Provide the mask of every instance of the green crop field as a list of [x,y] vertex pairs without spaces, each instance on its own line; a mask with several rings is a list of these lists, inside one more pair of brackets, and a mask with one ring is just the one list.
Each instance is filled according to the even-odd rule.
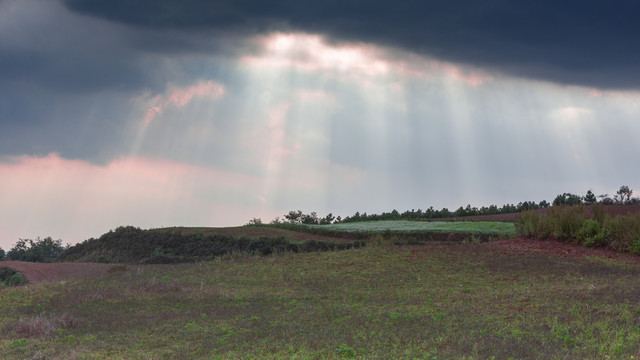
[[[517,240],[505,240],[476,244],[434,244],[419,246],[368,247],[343,251],[259,256],[231,255],[207,262],[173,265],[130,265],[117,267],[111,272],[95,278],[0,290],[0,353],[3,359],[415,359],[629,359],[640,356],[640,264],[596,257],[595,251],[560,243]],[[588,252],[585,256],[565,258],[580,251]],[[546,250],[556,246],[561,248],[554,252]]]
[[355,232],[377,232],[389,230],[392,231],[413,231],[436,232],[458,232],[478,234],[495,234],[509,236],[515,235],[515,227],[513,223],[507,222],[490,222],[482,221],[472,222],[470,221],[450,222],[437,221],[431,222],[399,220],[397,221],[381,221],[333,224],[329,225],[323,225],[313,226],[319,228],[336,231]]

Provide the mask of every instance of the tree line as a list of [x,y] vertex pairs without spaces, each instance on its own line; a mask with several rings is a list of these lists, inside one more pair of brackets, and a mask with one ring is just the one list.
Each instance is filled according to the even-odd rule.
[[62,240],[53,240],[50,236],[42,239],[38,237],[35,240],[31,239],[19,239],[7,253],[0,247],[0,260],[8,260],[34,262],[47,262],[54,261],[69,246],[62,246]]
[[[589,189],[584,196],[571,193],[565,193],[557,195],[551,204],[545,200],[538,202],[526,201],[515,204],[507,204],[500,206],[495,205],[476,207],[469,205],[465,207],[461,206],[452,212],[446,207],[439,210],[430,207],[426,210],[414,209],[401,212],[394,210],[377,214],[370,214],[357,212],[353,215],[342,218],[331,213],[323,217],[314,212],[306,214],[299,210],[291,210],[281,218],[277,217],[269,223],[274,224],[287,223],[294,224],[317,225],[369,221],[392,220],[429,220],[456,217],[479,216],[515,213],[562,205],[591,205],[595,204],[612,205],[618,204],[625,205],[640,205],[640,198],[632,196],[634,191],[624,184],[611,198],[608,194],[596,195]],[[262,224],[262,219],[254,218],[248,222],[254,225]]]

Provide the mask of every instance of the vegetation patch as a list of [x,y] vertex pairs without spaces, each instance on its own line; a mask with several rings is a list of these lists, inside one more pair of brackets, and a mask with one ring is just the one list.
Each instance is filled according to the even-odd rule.
[[477,222],[465,221],[450,222],[438,221],[429,222],[423,221],[419,221],[398,220],[396,221],[378,221],[366,222],[344,223],[316,226],[312,226],[329,230],[347,232],[382,232],[386,231],[399,232],[433,232],[448,233],[491,234],[509,236],[515,235],[516,231],[513,223],[503,222],[497,222],[475,221]]
[[640,255],[640,213],[631,213],[626,215],[612,216],[607,213],[601,205],[594,205],[590,207],[590,211],[586,211],[583,205],[577,206],[554,206],[548,214],[541,214],[532,212],[524,213],[515,223],[518,235],[546,239],[552,238],[567,242],[577,243],[587,247],[603,247],[618,251],[627,252]]
[[97,239],[90,239],[68,248],[57,259],[61,261],[73,261],[115,263],[147,263],[151,264],[166,263],[180,263],[206,260],[225,255],[234,254],[269,255],[274,253],[323,251],[348,249],[363,246],[363,242],[328,242],[309,240],[302,243],[292,242],[281,237],[276,238],[262,237],[258,238],[238,237],[222,234],[205,234],[201,232],[167,231],[143,230],[130,226],[118,228],[103,235]]
[[0,287],[10,287],[26,285],[28,282],[22,273],[13,269],[6,267],[0,267]]

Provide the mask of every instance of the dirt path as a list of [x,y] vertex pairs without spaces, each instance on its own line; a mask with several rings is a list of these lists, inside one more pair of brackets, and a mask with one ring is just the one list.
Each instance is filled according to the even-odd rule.
[[113,265],[90,263],[38,263],[15,261],[1,261],[0,267],[9,267],[21,272],[29,282],[31,284],[37,284],[54,282],[77,279],[85,277],[90,277],[105,274]]

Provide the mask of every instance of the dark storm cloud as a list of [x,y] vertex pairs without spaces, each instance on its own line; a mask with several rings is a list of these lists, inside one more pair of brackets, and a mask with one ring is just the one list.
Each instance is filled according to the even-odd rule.
[[179,29],[194,32],[205,29],[229,33],[249,34],[263,31],[292,29],[323,33],[340,40],[363,41],[393,46],[443,59],[491,69],[518,76],[543,79],[563,83],[610,88],[640,88],[640,48],[634,44],[640,32],[637,16],[640,11],[640,3],[633,1],[602,2],[598,1],[515,1],[505,0],[483,1],[470,0],[458,1],[381,1],[331,0],[310,2],[285,0],[271,1],[141,0],[137,1],[123,0],[67,0],[66,5],[75,12],[133,26],[154,29]]

